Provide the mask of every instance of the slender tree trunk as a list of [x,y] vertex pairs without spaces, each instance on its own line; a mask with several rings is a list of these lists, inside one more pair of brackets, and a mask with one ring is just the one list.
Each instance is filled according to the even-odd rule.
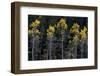
[[75,54],[74,58],[77,58],[77,42],[76,42],[75,46],[74,50],[75,48],[74,52],[75,50]]
[[52,37],[49,42],[49,48],[50,46],[49,53],[49,59],[52,59],[51,55],[52,43]]
[[32,38],[32,60],[34,60],[34,43],[35,39],[34,41],[34,35]]
[[37,60],[37,55],[38,57],[37,53],[39,50],[39,38],[36,38],[35,41],[35,55],[34,55]]
[[62,49],[62,60],[63,58],[63,34],[62,37],[62,45],[61,43]]
[[84,48],[84,40],[82,40],[81,47],[81,58],[83,58],[83,54]]
[[46,57],[48,61],[49,57],[49,43],[48,45],[49,41],[47,39],[47,57]]

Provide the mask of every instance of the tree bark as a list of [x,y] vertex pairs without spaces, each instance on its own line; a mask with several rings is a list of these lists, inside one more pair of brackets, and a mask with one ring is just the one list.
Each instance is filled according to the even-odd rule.
[[34,60],[34,43],[35,39],[34,41],[34,35],[32,38],[32,60]]
[[64,56],[63,55],[63,34],[62,37],[62,45],[61,43],[62,49],[62,60]]
[[52,50],[52,38],[50,38],[49,43],[49,53],[48,51],[49,55],[48,54],[50,60],[51,58],[52,60],[51,50],[52,52],[51,48]]

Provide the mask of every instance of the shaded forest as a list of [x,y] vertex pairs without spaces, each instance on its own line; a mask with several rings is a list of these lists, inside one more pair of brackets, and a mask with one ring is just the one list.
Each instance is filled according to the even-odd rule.
[[37,15],[28,15],[28,60],[47,60],[64,59],[72,59],[87,58],[88,56],[88,27],[87,29],[88,25],[88,18],[86,17],[75,17],[59,16],[53,16]]

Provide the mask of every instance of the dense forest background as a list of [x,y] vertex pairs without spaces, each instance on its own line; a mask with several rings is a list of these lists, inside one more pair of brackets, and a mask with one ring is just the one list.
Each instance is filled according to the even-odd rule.
[[55,16],[36,15],[28,15],[28,60],[46,60],[63,59],[70,59],[87,58],[88,56],[88,27],[87,29],[88,25],[88,18],[86,17],[77,17]]

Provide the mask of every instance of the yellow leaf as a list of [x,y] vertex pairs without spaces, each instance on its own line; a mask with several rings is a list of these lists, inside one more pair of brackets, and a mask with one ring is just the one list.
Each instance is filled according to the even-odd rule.
[[71,33],[79,33],[79,25],[76,23],[75,22],[70,30]]
[[40,22],[37,18],[35,21],[36,26],[37,25],[41,24],[40,23]]
[[37,29],[35,29],[34,32],[36,34],[40,34],[39,30]]
[[81,29],[80,35],[81,39],[85,39],[86,37],[86,29],[83,28],[83,30]]
[[66,23],[66,20],[63,18],[61,18],[59,22],[57,24],[57,28],[62,28],[62,30],[66,30],[68,26]]
[[54,33],[55,32],[55,28],[53,26],[49,25],[49,29],[48,27],[47,32],[51,32]]

